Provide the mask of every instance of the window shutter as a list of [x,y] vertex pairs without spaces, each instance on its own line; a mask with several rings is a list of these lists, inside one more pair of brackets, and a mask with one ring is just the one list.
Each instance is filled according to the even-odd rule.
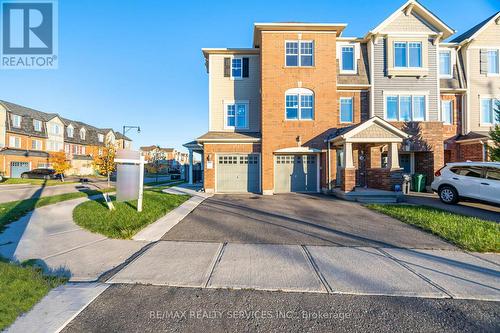
[[230,58],[224,58],[224,77],[230,77],[231,63],[230,64],[231,60]]
[[246,58],[242,58],[242,76],[245,77],[249,77],[249,59],[247,56]]
[[487,75],[488,71],[488,64],[487,49],[480,49],[480,74],[482,74]]

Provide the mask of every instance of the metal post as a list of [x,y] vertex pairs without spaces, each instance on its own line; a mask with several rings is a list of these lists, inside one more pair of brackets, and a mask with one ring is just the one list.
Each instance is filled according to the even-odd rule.
[[138,212],[142,212],[143,197],[144,175],[144,165],[145,161],[144,156],[140,156],[140,162],[139,173],[140,171],[139,180],[139,192],[138,197],[137,210]]
[[189,184],[192,185],[193,185],[193,151],[191,148],[189,151]]

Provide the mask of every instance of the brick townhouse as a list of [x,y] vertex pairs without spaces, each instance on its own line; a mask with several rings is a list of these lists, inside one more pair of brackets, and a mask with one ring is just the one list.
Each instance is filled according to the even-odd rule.
[[21,173],[37,168],[50,168],[50,152],[64,151],[71,164],[71,168],[66,175],[89,175],[94,173],[92,166],[93,157],[101,153],[107,142],[111,142],[121,149],[131,149],[131,140],[122,134],[111,129],[100,129],[84,123],[67,119],[53,113],[46,113],[5,101],[0,101],[0,174],[6,177],[20,177]]
[[455,31],[433,13],[416,1],[409,0],[363,37],[343,37],[344,24],[328,23],[255,23],[252,48],[208,48],[202,49],[208,74],[209,98],[209,131],[183,146],[189,149],[191,162],[195,152],[202,155],[203,182],[206,192],[253,192],[267,194],[290,192],[317,192],[338,189],[348,192],[359,186],[389,190],[401,183],[403,174],[425,173],[429,185],[435,171],[447,162],[466,160],[487,160],[488,130],[496,123],[493,116],[495,100],[500,98],[499,56],[500,46],[499,12],[454,39]]
[[141,153],[145,156],[145,160],[149,162],[154,161],[158,161],[167,168],[171,170],[174,169],[179,169],[183,165],[188,163],[188,154],[177,150],[173,148],[164,148],[154,145],[146,146],[140,147]]

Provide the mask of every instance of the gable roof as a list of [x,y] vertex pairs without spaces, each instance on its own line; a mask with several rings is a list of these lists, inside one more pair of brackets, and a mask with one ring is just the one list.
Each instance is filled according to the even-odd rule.
[[400,140],[405,139],[409,137],[409,135],[388,122],[379,117],[375,116],[363,122],[350,127],[343,128],[339,129],[333,136],[329,137],[326,141],[337,142],[350,141],[354,141],[359,138],[367,136],[367,138],[372,138],[370,135],[373,133],[369,130],[375,128],[384,132],[391,135],[384,135],[384,139],[377,136],[372,137],[380,140],[381,138],[380,142],[390,138],[396,138]]
[[47,113],[26,107],[16,104],[2,100],[0,100],[0,104],[8,111],[14,114],[31,118],[43,121],[48,121],[54,118],[59,116],[54,113]]
[[373,29],[369,31],[366,37],[370,36],[368,35],[379,33],[384,27],[390,23],[402,13],[400,12],[405,12],[407,9],[416,12],[419,16],[427,21],[435,27],[439,29],[443,34],[443,40],[449,37],[455,33],[455,30],[450,27],[434,14],[417,1],[415,0],[409,0],[401,6],[382,22],[377,26]]
[[461,43],[467,40],[473,39],[476,38],[479,33],[485,29],[487,25],[488,25],[495,20],[500,17],[500,11],[499,11],[473,27],[460,35],[456,37],[451,40],[452,43]]

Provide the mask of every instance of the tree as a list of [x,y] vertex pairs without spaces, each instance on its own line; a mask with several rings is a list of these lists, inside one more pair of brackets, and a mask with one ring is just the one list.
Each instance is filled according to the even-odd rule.
[[64,151],[62,151],[58,152],[50,153],[49,158],[49,162],[52,166],[56,173],[57,174],[61,175],[61,181],[65,182],[64,181],[64,173],[71,168],[71,165]]
[[108,187],[110,187],[110,174],[114,171],[116,167],[114,162],[116,150],[115,146],[111,143],[109,141],[103,149],[101,154],[94,156],[93,167],[99,174],[107,176]]
[[495,124],[494,128],[490,130],[490,136],[493,141],[493,146],[489,148],[490,152],[490,157],[492,161],[500,161],[500,100],[496,100],[496,106],[495,110],[497,123]]

